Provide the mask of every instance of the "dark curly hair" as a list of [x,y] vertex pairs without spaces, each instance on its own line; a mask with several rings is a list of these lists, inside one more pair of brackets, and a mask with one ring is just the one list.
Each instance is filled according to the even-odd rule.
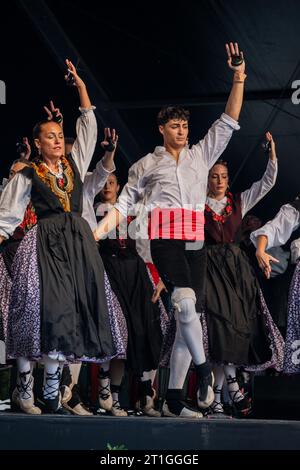
[[159,125],[163,125],[167,123],[169,121],[173,119],[176,119],[185,121],[189,121],[190,117],[190,112],[187,110],[181,107],[173,106],[169,106],[161,109],[158,114],[157,119],[157,124]]

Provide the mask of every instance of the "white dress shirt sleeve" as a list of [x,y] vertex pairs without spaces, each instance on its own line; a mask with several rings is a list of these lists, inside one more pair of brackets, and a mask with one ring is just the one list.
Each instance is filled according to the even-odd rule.
[[80,174],[81,179],[83,182],[92,158],[95,148],[97,137],[97,123],[96,118],[94,112],[95,107],[93,105],[90,109],[79,107],[81,114],[77,120],[76,127],[76,136],[77,136],[72,148],[71,154],[76,164]]
[[277,159],[273,161],[269,159],[267,167],[265,172],[261,180],[254,183],[252,185],[249,189],[241,193],[241,203],[242,217],[244,217],[248,211],[252,208],[272,189],[275,184],[277,178],[278,170],[278,166]]
[[239,130],[240,128],[238,122],[229,116],[227,114],[223,113],[220,118],[213,124],[206,135],[200,142],[191,148],[192,152],[197,156],[202,158],[209,170],[225,150],[228,144],[234,130]]
[[0,235],[7,239],[22,222],[24,217],[25,211],[30,200],[32,183],[31,179],[21,173],[17,173],[5,187],[1,194],[0,203]]
[[84,192],[87,196],[93,200],[98,193],[102,190],[107,180],[108,176],[116,170],[115,165],[112,170],[107,170],[103,165],[103,158],[97,164],[95,169],[91,173],[87,173],[84,179],[84,183],[83,188]]
[[280,210],[277,214],[274,219],[268,222],[262,227],[255,231],[251,233],[250,238],[253,244],[257,247],[257,237],[260,235],[265,235],[268,239],[268,243],[266,249],[272,248],[272,247],[284,245],[289,239],[293,231],[294,231],[299,227],[300,223],[299,211],[289,204],[285,204],[287,205],[282,206]]
[[97,221],[94,209],[94,201],[95,197],[101,190],[104,186],[106,182],[109,175],[115,170],[115,166],[111,171],[105,169],[101,159],[97,164],[93,172],[87,173],[84,179],[83,190],[83,205],[82,216],[89,224],[93,231],[97,226]]
[[142,162],[138,161],[129,169],[128,182],[124,187],[114,207],[124,216],[136,214],[136,204],[144,197],[145,189],[145,184],[144,180]]

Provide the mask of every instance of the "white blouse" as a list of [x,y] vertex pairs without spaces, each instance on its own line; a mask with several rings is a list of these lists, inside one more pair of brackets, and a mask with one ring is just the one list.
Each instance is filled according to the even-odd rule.
[[83,187],[83,206],[82,217],[86,219],[90,226],[93,231],[97,226],[97,221],[94,208],[94,200],[96,195],[101,191],[105,184],[109,175],[115,171],[115,167],[110,171],[106,169],[103,164],[101,159],[97,164],[93,172],[88,172],[85,177]]
[[[242,218],[272,189],[276,182],[278,171],[278,166],[277,159],[273,161],[269,159],[266,170],[261,180],[254,183],[252,185],[249,189],[241,193],[241,204]],[[223,199],[219,200],[209,197],[207,197],[207,203],[210,208],[216,213],[220,215],[225,207],[227,203],[227,199],[226,195]]]
[[[21,173],[17,173],[9,182],[2,191],[0,199],[0,235],[6,238],[13,234],[14,230],[22,223],[25,211],[31,197],[32,181]],[[77,137],[73,145],[71,153],[79,171],[81,178],[83,181],[93,155],[97,137],[97,122],[93,111],[95,107],[89,109],[79,107],[81,114],[77,120],[76,127]]]
[[293,231],[294,231],[299,227],[300,223],[300,216],[299,211],[289,204],[287,204],[282,206],[277,214],[274,219],[268,222],[262,227],[251,233],[250,238],[253,244],[257,247],[257,237],[260,235],[265,235],[268,239],[268,243],[266,249],[278,246],[284,245],[289,239]]

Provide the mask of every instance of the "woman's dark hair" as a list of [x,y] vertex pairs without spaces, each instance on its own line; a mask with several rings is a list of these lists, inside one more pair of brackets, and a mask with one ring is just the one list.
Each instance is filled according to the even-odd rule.
[[211,174],[212,170],[215,167],[213,166],[220,165],[221,165],[228,169],[228,167],[227,162],[221,159],[218,159],[213,165],[210,169],[209,171],[209,175]]
[[190,112],[187,110],[181,107],[173,106],[168,106],[170,107],[165,107],[160,110],[157,117],[157,124],[159,125],[163,125],[167,123],[169,121],[173,119],[187,121],[189,121],[190,117]]
[[42,130],[42,126],[48,123],[56,123],[57,125],[56,121],[50,120],[45,119],[45,120],[40,121],[34,126],[33,131],[33,139],[38,139],[40,134]]
[[[102,201],[101,197],[101,193],[102,189],[95,197],[94,201],[94,205],[98,203],[101,203]],[[120,184],[119,181],[118,177],[116,173],[117,172],[113,172],[108,176],[114,175],[116,179],[117,185],[120,185],[120,188],[119,193],[121,192],[122,188]]]
[[[33,142],[34,140],[34,139],[38,139],[42,130],[42,126],[48,123],[57,123],[56,121],[44,119],[45,120],[42,120],[37,123],[36,124],[33,129]],[[37,149],[35,143],[34,144],[34,153],[31,159],[32,160],[36,160],[34,159],[39,158],[37,151]]]

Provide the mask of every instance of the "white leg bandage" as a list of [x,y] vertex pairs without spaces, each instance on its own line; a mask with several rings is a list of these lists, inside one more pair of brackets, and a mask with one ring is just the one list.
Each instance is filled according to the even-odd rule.
[[[171,300],[177,311],[177,329],[179,332],[176,336],[177,342],[173,348],[175,356],[176,354],[177,343],[179,345],[179,349],[183,350],[183,343],[184,341],[190,354],[195,364],[198,365],[205,362],[205,355],[203,345],[203,340],[202,327],[195,309],[196,298],[193,290],[189,288],[175,288],[172,295]],[[187,354],[181,354],[184,360],[186,364],[188,360]]]

